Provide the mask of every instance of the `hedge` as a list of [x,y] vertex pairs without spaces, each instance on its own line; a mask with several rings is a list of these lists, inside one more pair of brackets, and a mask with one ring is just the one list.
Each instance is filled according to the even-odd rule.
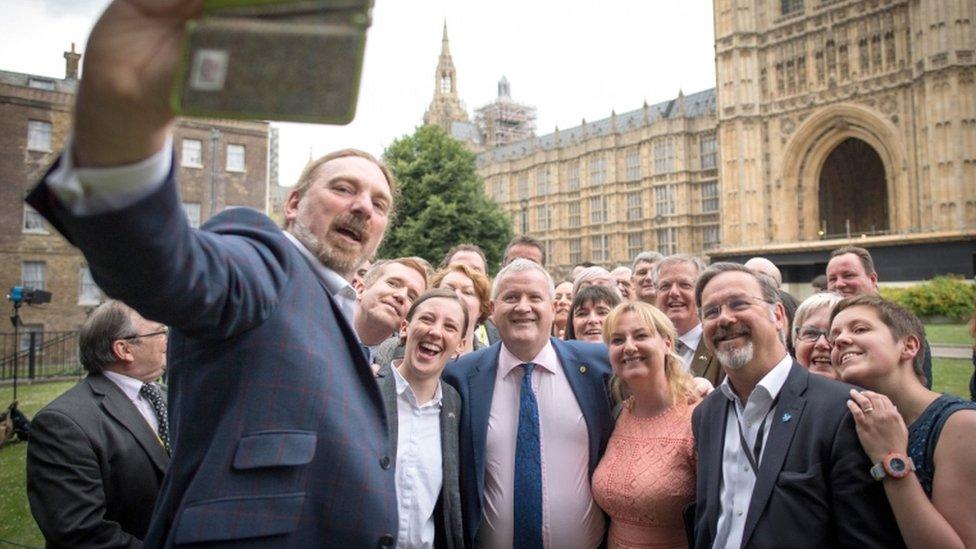
[[960,321],[967,321],[976,309],[976,284],[956,275],[945,275],[936,277],[927,282],[904,288],[895,288],[881,287],[880,292],[883,297],[904,306],[922,318],[941,316]]

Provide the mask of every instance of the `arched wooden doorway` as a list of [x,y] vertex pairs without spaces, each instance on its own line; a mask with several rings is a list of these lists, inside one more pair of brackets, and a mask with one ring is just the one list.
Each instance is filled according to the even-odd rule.
[[848,138],[840,143],[826,158],[819,174],[819,199],[821,228],[827,236],[883,232],[889,230],[888,198],[884,164],[878,154],[868,143],[856,138]]

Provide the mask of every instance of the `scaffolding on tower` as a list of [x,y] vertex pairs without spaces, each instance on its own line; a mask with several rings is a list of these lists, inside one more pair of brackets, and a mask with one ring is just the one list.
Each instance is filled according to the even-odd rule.
[[535,136],[536,108],[512,101],[510,94],[510,86],[504,75],[498,84],[498,96],[493,102],[478,108],[475,112],[475,120],[483,135],[484,143],[489,147],[501,146]]

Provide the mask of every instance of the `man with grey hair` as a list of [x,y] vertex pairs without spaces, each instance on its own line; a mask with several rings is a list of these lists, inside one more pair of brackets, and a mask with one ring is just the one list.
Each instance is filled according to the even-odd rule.
[[167,330],[162,324],[145,319],[121,302],[110,300],[95,309],[82,327],[79,337],[79,353],[88,376],[34,415],[27,455],[27,491],[32,513],[49,546],[139,546],[145,536],[162,478],[169,465],[169,445],[165,390],[155,383],[164,371],[166,362]]
[[624,300],[630,300],[634,298],[633,284],[632,277],[633,273],[631,268],[627,266],[618,266],[611,271],[611,275],[615,280],[617,288]]
[[522,258],[530,260],[544,267],[546,260],[546,254],[544,244],[539,240],[529,235],[520,235],[513,238],[507,245],[504,252],[502,265],[503,267],[507,265],[517,258]]
[[[596,547],[603,541],[606,520],[592,499],[589,480],[605,448],[613,425],[604,380],[610,373],[607,348],[601,344],[559,340],[550,337],[554,315],[554,291],[552,279],[542,266],[527,259],[516,259],[499,272],[493,284],[491,310],[502,341],[464,356],[445,370],[444,379],[461,394],[463,408],[459,436],[462,506],[467,546],[500,547]],[[544,454],[546,467],[540,466]]]
[[649,304],[654,305],[656,300],[656,294],[655,283],[653,277],[653,269],[655,265],[663,259],[663,255],[654,251],[645,251],[638,254],[634,259],[632,267],[632,276],[635,298]]
[[873,481],[869,472],[872,465],[861,448],[847,402],[850,386],[809,373],[789,356],[780,335],[787,321],[772,280],[737,263],[716,263],[698,277],[694,296],[702,319],[704,339],[727,373],[726,380],[695,409],[692,420],[698,458],[697,493],[694,520],[694,546],[700,548],[781,547],[810,548],[852,546],[899,547],[903,544],[881,484]]
[[766,258],[757,256],[750,259],[743,265],[748,268],[749,268],[758,273],[770,277],[773,281],[778,289],[782,284],[782,276],[780,270],[773,262]]
[[675,342],[675,351],[682,359],[683,364],[694,376],[706,378],[713,386],[717,386],[725,377],[719,362],[705,344],[702,327],[695,298],[695,284],[699,274],[704,270],[704,263],[700,258],[686,254],[675,254],[662,259],[653,269],[652,276],[656,285],[656,307],[670,319],[676,330],[678,337]]

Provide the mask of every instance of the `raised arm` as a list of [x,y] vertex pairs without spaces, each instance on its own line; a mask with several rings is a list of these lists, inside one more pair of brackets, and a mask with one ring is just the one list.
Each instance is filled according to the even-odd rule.
[[74,160],[79,167],[105,167],[129,164],[145,159],[162,149],[174,118],[168,100],[178,62],[186,20],[199,16],[203,0],[114,0],[93,27],[85,53],[84,70],[76,103],[74,133]]

